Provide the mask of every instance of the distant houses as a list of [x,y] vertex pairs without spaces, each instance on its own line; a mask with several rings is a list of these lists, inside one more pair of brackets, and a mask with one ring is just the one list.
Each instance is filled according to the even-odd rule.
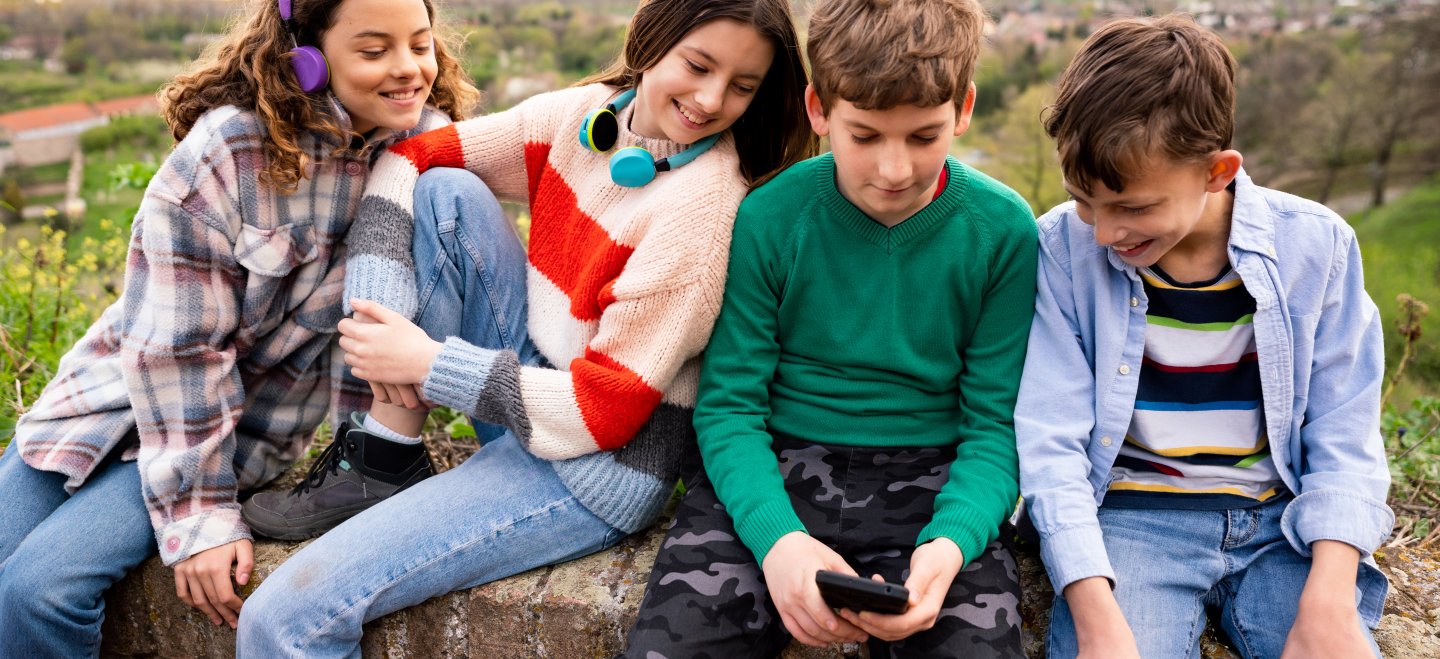
[[24,110],[0,115],[0,174],[11,166],[27,167],[67,161],[78,147],[79,136],[88,129],[108,124],[115,117],[130,115],[157,114],[160,108],[153,94],[133,97],[96,102],[74,102]]

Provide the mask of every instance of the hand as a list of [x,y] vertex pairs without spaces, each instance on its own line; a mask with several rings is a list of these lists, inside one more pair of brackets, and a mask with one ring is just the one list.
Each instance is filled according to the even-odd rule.
[[1078,659],[1139,659],[1140,655],[1133,634],[1114,596],[1108,579],[1104,577],[1091,577],[1076,581],[1065,587],[1063,594],[1068,604],[1075,627],[1078,649]]
[[[429,410],[435,406],[425,399],[419,385],[400,385],[369,382],[375,401],[382,403],[405,407],[411,410]],[[367,314],[356,312],[353,317],[359,324],[374,324],[379,323]]]
[[[415,385],[423,382],[430,369],[430,365],[444,346],[433,340],[420,328],[406,318],[372,301],[355,299],[352,304],[357,316],[364,314],[376,322],[370,323],[352,319],[341,320],[338,326],[341,335],[340,346],[346,352],[345,363],[351,366],[355,376],[368,381],[387,385]],[[403,392],[387,390],[387,398],[384,402],[408,405]],[[411,386],[411,395],[420,398]]]
[[1311,543],[1312,557],[1311,569],[1301,594],[1296,619],[1289,632],[1281,659],[1317,657],[1351,658],[1372,657],[1374,653],[1363,631],[1354,599],[1355,581],[1361,554],[1352,546],[1336,540],[1321,540]]
[[[887,614],[869,611],[859,613],[845,609],[840,612],[844,618],[869,635],[888,641],[899,640],[934,626],[946,595],[956,575],[964,563],[963,551],[949,538],[936,538],[917,547],[912,555],[909,577],[904,585],[909,591],[909,607],[905,613]],[[883,576],[873,575],[874,580],[883,581]]]
[[235,582],[242,586],[248,583],[253,565],[253,549],[251,540],[238,540],[233,542],[208,549],[179,562],[174,566],[177,596],[185,603],[201,611],[216,625],[226,622],[232,629],[236,628],[242,603],[231,584],[231,566],[234,565]]
[[1308,598],[1302,595],[1297,617],[1289,632],[1281,659],[1297,659],[1323,657],[1342,659],[1374,657],[1374,653],[1364,633],[1355,603],[1339,598]]
[[857,576],[852,568],[837,554],[827,546],[802,532],[793,532],[785,535],[773,545],[762,562],[762,570],[772,599],[787,630],[798,640],[807,645],[819,647],[838,642],[862,642],[868,639],[864,632],[834,614],[824,601],[815,582],[816,571],[830,570]]

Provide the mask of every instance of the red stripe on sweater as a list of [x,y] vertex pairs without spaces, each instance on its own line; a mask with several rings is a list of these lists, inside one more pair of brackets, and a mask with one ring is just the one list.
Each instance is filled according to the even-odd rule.
[[605,355],[587,348],[585,358],[571,361],[571,370],[577,404],[588,429],[601,451],[619,449],[630,441],[648,420],[661,401],[662,393],[649,386],[639,375]]
[[1190,373],[1205,372],[1214,373],[1231,371],[1235,369],[1242,363],[1258,361],[1258,353],[1252,352],[1244,354],[1239,361],[1230,363],[1194,366],[1187,367],[1183,366],[1175,366],[1159,363],[1148,357],[1142,359],[1142,365],[1151,367],[1161,371],[1176,373]]
[[634,249],[615,242],[595,220],[579,209],[575,193],[555,170],[546,163],[532,186],[531,210],[532,218],[528,260],[536,269],[565,293],[570,301],[570,312],[578,321],[598,320],[604,308],[614,299],[608,288],[620,274]]
[[452,124],[402,141],[390,147],[391,151],[404,157],[412,163],[419,172],[424,172],[433,167],[465,167],[463,151],[455,125]]
[[524,155],[527,174],[529,199],[533,202],[537,194],[542,174],[547,168],[548,155],[551,149],[551,145],[543,143],[531,143],[527,142],[524,147]]

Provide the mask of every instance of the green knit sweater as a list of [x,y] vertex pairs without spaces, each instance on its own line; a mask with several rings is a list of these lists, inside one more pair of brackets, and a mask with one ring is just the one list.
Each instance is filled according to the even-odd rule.
[[1012,417],[1034,305],[1038,238],[1032,212],[1017,194],[994,179],[949,158],[945,191],[919,212],[888,230],[845,199],[836,187],[832,153],[797,164],[745,198],[736,220],[723,306],[704,360],[695,423],[706,469],[741,538],[760,562],[781,535],[805,530],[788,499],[771,445],[771,431],[823,444],[874,447],[957,446],[957,457],[917,545],[938,537],[951,538],[970,561],[992,540],[1018,500],[1017,461]]

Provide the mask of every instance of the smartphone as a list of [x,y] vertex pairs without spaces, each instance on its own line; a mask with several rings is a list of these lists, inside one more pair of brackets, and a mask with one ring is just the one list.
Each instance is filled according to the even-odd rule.
[[904,613],[908,608],[908,589],[899,585],[848,575],[840,572],[821,570],[816,573],[816,583],[826,603],[833,608],[845,608],[857,611],[872,611],[889,614]]

